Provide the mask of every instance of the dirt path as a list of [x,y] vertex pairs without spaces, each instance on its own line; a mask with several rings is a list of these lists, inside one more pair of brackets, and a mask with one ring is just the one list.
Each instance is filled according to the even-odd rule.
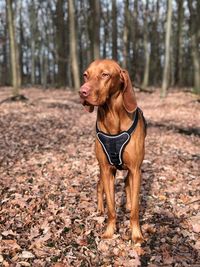
[[[129,220],[129,214],[124,209],[124,191],[123,172],[119,172],[116,182],[116,203],[118,228],[113,239],[105,241],[100,238],[106,218],[96,213],[96,185],[98,178],[98,167],[94,152],[95,123],[96,113],[88,114],[82,108],[76,95],[62,90],[51,90],[27,89],[22,91],[30,100],[24,102],[2,103],[0,107],[0,181],[1,199],[0,222],[0,265],[5,266],[108,266],[185,266],[200,266],[200,241],[199,237],[200,229],[200,110],[200,104],[196,97],[189,93],[173,92],[164,100],[160,100],[158,93],[151,94],[137,93],[138,102],[149,124],[146,142],[146,154],[142,169],[143,175],[141,198],[141,220],[143,232],[147,240],[143,247],[143,255],[138,256],[130,243]],[[2,88],[0,92],[0,101],[9,96],[9,88]]]

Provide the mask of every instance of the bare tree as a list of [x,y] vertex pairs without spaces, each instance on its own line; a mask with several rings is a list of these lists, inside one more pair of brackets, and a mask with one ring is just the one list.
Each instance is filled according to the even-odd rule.
[[193,5],[193,2],[197,7],[197,2],[188,0],[188,5],[190,13],[190,17],[189,21],[190,27],[191,48],[192,48],[191,50],[193,62],[194,76],[193,74],[194,80],[194,90],[198,93],[200,93],[200,63],[198,46],[198,42],[199,26],[197,20],[197,14]]
[[76,90],[80,87],[80,79],[78,63],[77,48],[77,41],[75,24],[74,7],[74,5],[73,0],[68,0],[68,7],[69,17],[69,21],[70,43],[70,51],[72,68],[73,82],[74,86]]
[[169,85],[169,75],[170,57],[170,44],[171,30],[172,12],[172,0],[168,0],[168,6],[167,17],[166,28],[165,45],[165,58],[163,74],[163,78],[161,92],[161,97],[165,97],[167,92],[167,89]]
[[2,61],[0,64],[0,83],[1,85],[5,85],[10,84],[10,68],[8,68],[9,55],[7,52],[7,46],[8,32],[7,25],[8,27],[7,10],[6,8],[6,12],[4,17],[2,16],[0,16],[0,23],[3,27],[2,32],[2,36],[0,36],[0,48],[2,45]]
[[13,96],[17,96],[19,93],[19,89],[21,86],[21,77],[20,73],[19,56],[18,48],[15,35],[14,20],[13,15],[12,0],[6,0],[7,9],[8,19],[9,34],[10,46],[11,65],[12,67],[12,78],[13,92]]
[[93,1],[95,0],[91,0],[89,1],[90,5],[90,12],[91,16],[87,18],[89,19],[88,20],[90,43],[91,57],[91,61],[95,59],[101,58],[100,57],[100,17],[100,11],[101,9],[100,2],[99,0]]
[[94,26],[95,24],[94,31],[94,59],[96,59],[100,58],[100,38],[99,34],[100,30],[100,1],[93,1],[94,3],[94,12],[95,10],[94,17]]
[[148,35],[148,20],[147,22],[148,14],[148,8],[149,2],[150,1],[146,0],[146,5],[144,15],[144,44],[145,60],[145,64],[144,75],[142,85],[143,88],[146,88],[149,82],[149,75],[150,57],[150,45]]
[[139,19],[138,21],[139,14],[139,10],[138,6],[140,1],[136,0],[134,0],[134,6],[133,13],[130,20],[131,27],[130,28],[130,38],[131,42],[130,45],[130,49],[132,52],[132,57],[129,52],[129,61],[131,62],[129,65],[129,71],[131,71],[131,75],[133,75],[135,81],[138,83],[141,81],[139,81],[138,68],[139,64],[138,55],[140,39],[138,38],[139,34]]
[[36,70],[36,54],[35,56],[36,50],[36,34],[37,24],[37,20],[36,13],[37,15],[36,8],[34,0],[32,0],[29,9],[30,17],[30,21],[31,39],[31,73],[31,83],[33,86],[36,82],[35,76]]
[[129,4],[129,0],[125,0],[124,3],[124,23],[123,40],[123,59],[122,64],[124,68],[127,68],[128,66],[128,59],[129,49],[130,37],[130,33],[129,29],[130,19]]
[[22,4],[22,0],[17,2],[19,6],[18,8],[19,10],[19,47],[18,45],[19,53],[19,59],[20,71],[21,79],[21,83],[23,83],[24,74],[23,69],[24,50],[23,49],[24,38],[23,25],[23,13]]
[[57,83],[59,87],[67,85],[66,84],[66,73],[67,75],[66,66],[66,60],[64,60],[66,57],[65,53],[66,49],[65,48],[66,44],[65,35],[65,29],[64,10],[64,0],[57,0],[56,5],[56,16],[55,20],[56,28],[56,45],[57,53],[58,73],[58,79]]
[[151,85],[157,85],[161,82],[162,78],[161,60],[162,48],[162,39],[163,33],[162,35],[161,29],[163,29],[164,28],[159,26],[162,25],[162,20],[160,6],[160,0],[156,0],[156,2],[152,4],[152,9],[150,10],[151,14],[155,14],[151,16],[151,24],[149,25],[152,29],[149,33],[149,38],[151,46],[151,59],[152,57],[150,72],[149,76],[149,81]]
[[177,26],[176,45],[175,50],[176,48],[175,63],[175,83],[179,85],[182,85],[183,79],[183,40],[183,27],[184,11],[183,0],[177,0],[178,11]]
[[112,0],[112,57],[115,61],[116,60],[118,59],[117,46],[118,46],[117,43],[118,32],[117,31],[118,27],[117,26],[117,9],[116,0]]
[[109,41],[110,36],[109,31],[110,33],[109,28],[110,15],[109,12],[109,3],[110,2],[106,1],[102,3],[101,16],[103,28],[103,43],[102,41],[103,58],[106,58],[108,53]]

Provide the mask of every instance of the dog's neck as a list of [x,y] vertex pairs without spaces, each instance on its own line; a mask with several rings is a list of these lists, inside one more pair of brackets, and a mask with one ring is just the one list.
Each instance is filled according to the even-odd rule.
[[123,104],[123,100],[122,93],[121,91],[117,91],[117,92],[107,99],[107,100],[103,106],[99,106],[98,108],[97,115],[97,121],[99,129],[104,132],[108,134],[118,134],[123,131],[126,131],[130,126],[132,122],[132,119],[133,115],[127,112],[124,107]]

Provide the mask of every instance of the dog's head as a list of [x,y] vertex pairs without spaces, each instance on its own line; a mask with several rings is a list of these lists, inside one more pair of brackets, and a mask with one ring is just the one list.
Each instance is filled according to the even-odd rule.
[[79,91],[80,98],[83,105],[87,107],[90,112],[92,112],[95,106],[101,106],[113,95],[117,92],[122,92],[124,108],[129,112],[133,112],[137,106],[135,95],[128,72],[125,70],[123,70],[114,60],[105,59],[101,60],[96,60],[92,62],[83,74],[84,78],[84,83],[81,87]]

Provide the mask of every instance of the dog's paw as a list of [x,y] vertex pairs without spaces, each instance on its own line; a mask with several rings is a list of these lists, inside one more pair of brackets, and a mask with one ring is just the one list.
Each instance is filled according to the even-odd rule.
[[132,231],[132,238],[131,238],[133,243],[135,244],[133,245],[139,246],[144,242],[144,238],[140,230],[136,231]]
[[115,226],[113,224],[109,224],[106,229],[106,231],[102,234],[101,238],[102,236],[102,239],[111,239],[112,238],[115,231]]

